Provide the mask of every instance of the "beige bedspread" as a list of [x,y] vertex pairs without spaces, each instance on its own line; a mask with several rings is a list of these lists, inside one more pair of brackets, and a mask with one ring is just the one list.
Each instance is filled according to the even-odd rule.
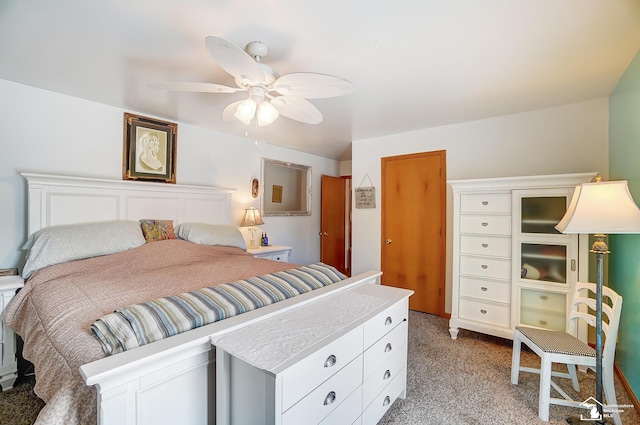
[[34,363],[36,375],[35,393],[47,403],[35,424],[92,424],[96,422],[96,393],[94,388],[86,386],[79,373],[79,366],[105,356],[98,341],[90,333],[90,326],[97,319],[121,307],[221,283],[291,268],[296,265],[254,258],[238,248],[203,246],[180,240],[169,240],[150,243],[125,252],[46,267],[33,274],[24,287],[5,310],[4,321],[24,339],[24,357]]

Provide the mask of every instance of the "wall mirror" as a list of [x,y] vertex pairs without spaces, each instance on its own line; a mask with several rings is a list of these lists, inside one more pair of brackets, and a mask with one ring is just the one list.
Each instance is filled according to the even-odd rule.
[[311,167],[292,163],[262,158],[262,186],[261,207],[263,216],[292,216],[311,215]]

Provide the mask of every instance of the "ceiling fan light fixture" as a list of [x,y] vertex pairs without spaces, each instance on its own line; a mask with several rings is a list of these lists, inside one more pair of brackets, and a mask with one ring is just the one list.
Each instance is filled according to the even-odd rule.
[[258,126],[266,126],[272,124],[279,116],[279,111],[270,103],[266,100],[258,106],[257,112]]
[[252,120],[255,115],[257,107],[256,103],[253,99],[249,98],[239,104],[234,115],[237,119],[248,125]]

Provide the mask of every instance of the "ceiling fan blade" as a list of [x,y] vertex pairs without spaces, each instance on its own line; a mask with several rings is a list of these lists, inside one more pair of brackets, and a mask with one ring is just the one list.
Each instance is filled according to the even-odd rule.
[[151,88],[175,91],[196,92],[219,93],[233,93],[242,90],[241,88],[236,88],[213,83],[191,82],[176,82],[172,83],[151,83],[147,86]]
[[230,122],[236,121],[238,120],[234,115],[236,111],[239,104],[245,100],[240,100],[230,104],[223,110],[222,117],[223,121]]
[[345,95],[353,92],[354,88],[352,83],[341,78],[329,75],[313,73],[291,73],[278,78],[274,84],[274,89],[279,93],[283,95],[290,95],[307,99],[318,98],[325,98]]
[[309,124],[320,124],[323,120],[322,113],[310,102],[303,98],[294,96],[278,96],[271,99],[271,104],[279,111],[281,115],[294,120]]
[[214,59],[225,71],[233,76],[237,79],[247,79],[257,84],[261,82],[265,79],[265,75],[261,68],[255,60],[241,48],[226,40],[215,36],[208,36],[205,40],[206,47],[210,54]]

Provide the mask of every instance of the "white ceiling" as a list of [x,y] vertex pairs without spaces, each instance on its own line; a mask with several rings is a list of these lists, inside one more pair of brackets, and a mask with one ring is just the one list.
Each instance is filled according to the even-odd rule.
[[[349,159],[351,141],[543,108],[608,96],[640,47],[640,0],[631,0],[263,0],[106,0],[1,0],[0,5],[0,78],[159,117],[210,128],[223,132],[247,137],[330,158]],[[262,60],[282,73],[315,72],[336,75],[354,83],[355,93],[343,97],[311,100],[324,114],[324,122],[317,125],[302,124],[282,117],[269,127],[249,128],[239,122],[223,122],[220,115],[226,105],[243,97],[244,93],[220,94],[168,92],[147,88],[147,83],[186,81],[219,83],[234,86],[233,79],[215,63],[203,44],[207,34],[223,37],[242,47],[254,39],[266,42],[271,52]]]

